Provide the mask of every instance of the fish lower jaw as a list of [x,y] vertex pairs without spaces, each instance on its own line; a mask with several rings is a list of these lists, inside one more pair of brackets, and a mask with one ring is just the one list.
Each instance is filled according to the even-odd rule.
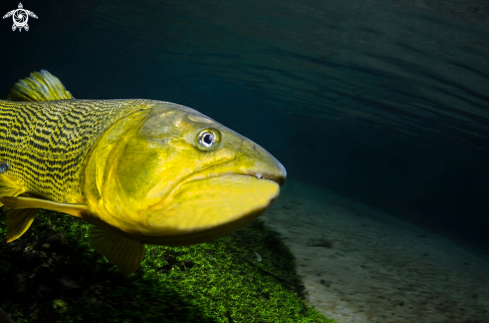
[[248,224],[264,213],[266,209],[260,209],[249,213],[245,216],[223,224],[218,226],[214,226],[207,228],[202,228],[198,229],[171,235],[165,234],[155,234],[155,232],[145,234],[140,241],[140,242],[148,244],[172,246],[173,247],[185,246],[213,241],[229,234]]
[[193,178],[182,184],[161,202],[146,210],[146,230],[145,235],[152,235],[157,236],[164,241],[180,241],[188,238],[193,241],[217,238],[227,234],[251,221],[265,211],[279,194],[280,189],[278,183],[263,177],[259,179],[255,176],[239,174],[220,174],[220,176],[210,177],[206,176]]

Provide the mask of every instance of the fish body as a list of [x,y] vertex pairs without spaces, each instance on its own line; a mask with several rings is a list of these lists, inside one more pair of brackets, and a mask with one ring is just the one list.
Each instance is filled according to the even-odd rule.
[[89,234],[89,243],[127,275],[137,269],[143,257],[145,244],[178,246],[206,242],[228,234],[245,225],[263,213],[279,194],[279,187],[286,178],[285,168],[264,149],[246,138],[193,109],[169,102],[139,99],[125,100],[76,100],[64,87],[59,80],[46,71],[42,71],[16,83],[6,101],[0,100],[0,167],[0,203],[6,205],[7,241],[11,242],[21,236],[30,226],[40,208],[63,212],[80,218],[94,225]]
[[261,256],[256,252],[255,251],[256,258],[258,262],[261,262],[262,260]]

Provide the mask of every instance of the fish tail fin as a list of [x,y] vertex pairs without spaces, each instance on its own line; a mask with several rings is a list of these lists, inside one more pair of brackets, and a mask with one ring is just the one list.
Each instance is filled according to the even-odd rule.
[[66,90],[66,89],[59,79],[46,70],[42,70],[39,72],[32,72],[29,77],[22,79],[15,83],[7,97],[8,100],[15,101],[47,101],[69,99],[74,99],[70,92]]

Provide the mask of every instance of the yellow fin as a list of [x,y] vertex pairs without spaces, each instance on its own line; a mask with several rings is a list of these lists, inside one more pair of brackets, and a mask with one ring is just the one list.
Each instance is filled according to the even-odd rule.
[[90,246],[107,258],[108,261],[116,265],[123,275],[127,276],[134,272],[139,267],[144,255],[145,245],[141,243],[131,240],[113,231],[105,230],[95,227],[91,227],[89,233],[88,239]]
[[[25,188],[21,179],[14,177],[8,176],[4,174],[0,174],[0,197],[5,196],[16,196],[25,192]],[[0,202],[0,208],[2,205],[1,200]]]
[[44,69],[39,72],[32,72],[28,78],[22,79],[15,83],[9,94],[7,95],[7,99],[13,101],[46,101],[68,99],[74,99],[70,92],[66,90],[64,86],[57,77],[56,77]]
[[11,242],[15,240],[21,236],[28,230],[36,216],[39,210],[34,208],[14,210],[7,208],[5,210],[6,216],[5,220],[7,227],[7,243]]
[[82,218],[84,213],[90,212],[86,204],[78,204],[60,203],[42,199],[30,197],[20,197],[4,196],[0,196],[0,203],[2,203],[9,208],[15,210],[35,208],[40,208],[64,213],[72,215],[78,217]]

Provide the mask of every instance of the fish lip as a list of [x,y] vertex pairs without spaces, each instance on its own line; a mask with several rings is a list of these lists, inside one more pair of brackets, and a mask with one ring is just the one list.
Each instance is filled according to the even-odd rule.
[[279,176],[271,174],[255,172],[251,172],[249,173],[242,173],[244,174],[237,173],[233,174],[236,175],[240,175],[251,176],[255,177],[259,179],[263,179],[268,180],[275,182],[280,186],[281,186],[284,184],[285,180],[285,176]]
[[[286,171],[284,167],[280,163],[280,168],[283,174],[277,175],[265,172],[258,171],[253,169],[246,171],[219,171],[219,167],[227,165],[236,161],[236,157],[231,159],[211,166],[210,166],[184,178],[180,181],[168,192],[163,200],[165,200],[171,196],[177,191],[179,190],[181,186],[194,181],[207,179],[225,176],[231,176],[235,175],[248,176],[254,177],[261,180],[268,180],[272,181],[276,183],[281,187],[284,183],[286,178]],[[214,169],[214,171],[209,171],[210,169]]]
[[233,176],[237,175],[254,177],[261,180],[268,180],[272,181],[276,183],[280,186],[282,186],[285,180],[285,177],[271,174],[256,172],[224,172],[220,173],[217,173],[205,176],[206,175],[199,175],[199,173],[195,174],[196,175],[186,181],[182,182],[182,184],[188,183],[193,181],[213,178],[227,176]]
[[[280,163],[280,167],[283,172],[283,175],[277,175],[263,171],[256,170],[228,171],[219,171],[219,167],[223,165],[227,165],[236,161],[236,157],[232,159],[212,166],[202,170],[182,180],[177,187],[183,184],[185,184],[196,180],[200,180],[225,176],[238,175],[256,177],[254,178],[269,180],[275,182],[280,186],[284,184],[286,177],[286,172],[284,167]],[[215,171],[208,173],[209,169],[215,169]]]
[[202,171],[194,174],[188,177],[181,181],[167,193],[163,201],[167,198],[171,196],[177,191],[178,191],[181,186],[189,183],[194,181],[203,180],[219,177],[228,176],[237,176],[235,175],[255,177],[260,180],[268,180],[272,181],[276,183],[280,186],[282,186],[285,180],[285,176],[281,176],[259,172],[253,172],[255,171],[247,172],[217,172],[208,174],[204,174],[206,170],[202,170]]

